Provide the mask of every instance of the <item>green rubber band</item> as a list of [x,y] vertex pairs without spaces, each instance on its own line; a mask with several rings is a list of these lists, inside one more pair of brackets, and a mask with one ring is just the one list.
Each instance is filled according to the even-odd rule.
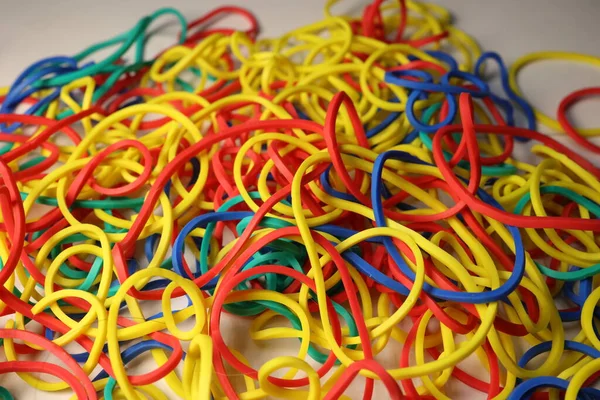
[[[545,275],[556,280],[567,281],[576,281],[588,278],[600,273],[600,263],[584,268],[579,269],[575,271],[558,271],[554,270],[534,261],[539,270]],[[594,202],[566,188],[558,186],[541,186],[539,189],[541,194],[557,194],[565,197],[584,207],[597,217],[600,217],[600,206]],[[530,193],[525,193],[520,199],[515,206],[514,213],[518,214],[522,213],[523,209],[529,202],[531,197]]]

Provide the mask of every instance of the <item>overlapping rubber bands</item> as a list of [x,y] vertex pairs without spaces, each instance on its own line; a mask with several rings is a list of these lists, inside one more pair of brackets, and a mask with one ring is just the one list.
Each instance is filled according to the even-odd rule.
[[[6,361],[0,362],[0,373],[16,373],[24,384],[79,399],[336,399],[340,398],[451,399],[477,390],[491,399],[590,399],[598,397],[600,340],[596,325],[600,263],[600,168],[577,151],[536,130],[538,122],[569,135],[576,144],[598,153],[598,146],[588,140],[596,130],[584,130],[568,119],[567,110],[577,101],[599,93],[598,88],[584,88],[564,97],[555,120],[538,112],[519,92],[515,74],[530,61],[562,58],[598,65],[597,57],[567,53],[540,53],[527,56],[508,68],[498,53],[482,52],[472,38],[452,25],[449,12],[436,5],[401,0],[368,4],[360,18],[335,14],[335,1],[327,2],[324,19],[274,39],[261,39],[255,16],[240,7],[220,7],[189,23],[176,9],[163,9],[141,19],[131,30],[69,56],[46,58],[29,66],[2,94],[0,110],[0,260],[0,310],[7,324],[0,332]],[[168,14],[182,26],[172,46],[148,59],[149,24]],[[249,23],[244,29],[212,27],[219,16],[237,14]],[[488,82],[491,60],[499,70],[503,93],[493,92]],[[235,334],[273,355],[265,362],[256,359]],[[102,60],[94,57],[97,51],[111,47],[116,49]],[[143,372],[129,367],[145,356]],[[12,394],[0,386],[0,397],[12,400]],[[288,352],[277,354],[280,343],[286,343]]]

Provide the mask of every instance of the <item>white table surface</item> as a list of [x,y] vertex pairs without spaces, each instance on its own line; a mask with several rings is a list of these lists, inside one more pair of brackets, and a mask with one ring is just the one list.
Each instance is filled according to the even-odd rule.
[[[92,44],[129,29],[141,17],[167,4],[178,9],[190,20],[222,4],[219,0],[188,1],[184,0],[103,0],[97,1],[59,0],[50,1],[34,0],[0,0],[0,86],[9,85],[20,71],[31,63],[43,57],[57,55],[71,55]],[[529,52],[548,50],[576,51],[600,56],[598,41],[600,34],[600,1],[596,0],[434,0],[452,11],[457,26],[475,37],[484,49],[498,51],[508,64]],[[520,76],[519,81],[528,100],[548,114],[554,115],[560,99],[572,91],[585,86],[600,85],[600,70],[588,66],[556,61],[539,63],[527,67]],[[279,35],[294,27],[310,23],[322,18],[324,0],[289,1],[285,0],[232,0],[227,3],[250,8],[259,18],[262,35],[269,36]],[[274,355],[291,354],[298,344],[290,341],[265,348],[254,345],[245,332],[246,321],[228,319],[223,327],[229,341],[257,366]],[[65,399],[71,395],[43,393],[32,389],[14,374],[0,376],[0,385],[7,387],[18,400]],[[577,126],[600,126],[600,99],[589,99],[574,107],[570,114]],[[150,46],[150,50],[162,48],[172,41],[178,27],[165,29],[166,36],[160,37]],[[336,12],[360,9],[365,2],[353,0],[341,1],[335,8]],[[486,397],[470,392],[462,386],[452,389],[453,398],[477,399]],[[396,366],[400,350],[396,348],[382,355],[383,362],[390,367]],[[359,379],[345,393],[361,399],[363,381]],[[386,398],[385,392],[378,391],[377,399]],[[591,156],[593,160],[600,164],[599,156]],[[562,137],[561,142],[570,143],[569,139]],[[141,362],[142,370],[148,370]]]

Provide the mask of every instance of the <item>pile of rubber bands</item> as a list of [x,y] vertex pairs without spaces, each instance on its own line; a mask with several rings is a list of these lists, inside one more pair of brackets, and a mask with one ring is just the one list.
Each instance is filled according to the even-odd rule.
[[[0,95],[0,309],[3,317],[0,385],[18,376],[20,385],[77,399],[382,399],[451,399],[468,386],[490,399],[599,399],[600,390],[593,388],[600,375],[600,308],[600,169],[584,157],[537,130],[538,126],[568,135],[596,155],[600,148],[586,140],[600,131],[577,129],[567,119],[568,108],[581,99],[600,93],[600,88],[584,88],[564,98],[554,119],[532,108],[517,88],[517,72],[530,63],[546,59],[563,59],[600,66],[600,58],[572,53],[541,53],[524,56],[508,69],[498,53],[482,53],[473,39],[453,26],[449,12],[438,6],[408,0],[371,2],[358,17],[331,14],[329,0],[322,20],[273,39],[259,39],[257,20],[248,10],[223,6],[191,22],[171,7],[144,17],[128,31],[69,56],[44,58],[26,68]],[[158,18],[176,20],[182,27],[172,46],[149,58],[150,25]],[[245,340],[272,354],[281,341],[290,351],[261,364],[224,328],[226,318]],[[231,13],[247,19],[248,28],[217,28],[212,23]],[[499,72],[503,93],[490,90],[491,69]],[[514,156],[517,146],[529,154],[529,161]],[[13,399],[9,391],[1,387],[0,399]],[[134,372],[142,361],[145,373]]]

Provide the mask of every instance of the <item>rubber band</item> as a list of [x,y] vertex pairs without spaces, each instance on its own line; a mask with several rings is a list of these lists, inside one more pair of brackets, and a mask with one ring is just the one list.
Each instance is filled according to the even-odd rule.
[[[2,336],[5,359],[0,370],[19,374],[20,382],[48,392],[72,392],[75,399],[168,399],[165,384],[178,399],[271,398],[305,399],[370,398],[384,391],[392,399],[449,399],[457,383],[498,399],[595,398],[600,338],[594,319],[600,315],[597,275],[600,263],[600,171],[594,161],[536,131],[537,122],[567,133],[579,146],[598,151],[586,138],[595,132],[574,128],[565,115],[574,102],[597,93],[597,88],[583,88],[562,99],[555,121],[531,107],[516,85],[516,73],[531,61],[565,58],[597,65],[595,57],[566,53],[534,53],[507,67],[498,53],[480,50],[475,40],[452,25],[452,15],[442,7],[410,1],[368,3],[358,17],[333,14],[334,0],[325,5],[325,18],[275,38],[261,38],[254,14],[240,7],[219,7],[188,23],[179,11],[167,7],[144,17],[127,31],[68,56],[44,58],[29,65],[0,95],[0,309],[8,324]],[[181,28],[170,47],[150,57],[145,53],[152,22],[169,14]],[[250,353],[244,341],[229,339],[244,318],[242,337],[272,351],[264,364]],[[498,66],[503,94],[494,91],[484,70],[491,60]],[[247,22],[241,29],[212,27],[219,17],[240,16]],[[152,358],[151,372],[139,373],[133,363],[144,354]],[[394,366],[383,361],[395,350],[401,355]],[[60,358],[61,366],[44,362],[50,353]],[[582,329],[566,340],[570,322]],[[538,158],[533,164],[524,162],[521,152]],[[60,381],[47,381],[36,372],[57,376]],[[350,393],[350,383],[360,380],[361,388]],[[0,397],[13,399],[9,392],[0,387]],[[112,47],[105,58],[97,54]]]
[[[569,52],[548,51],[544,52],[532,53],[522,57],[515,62],[509,69],[509,82],[512,89],[517,96],[521,96],[517,80],[517,75],[525,66],[534,62],[546,60],[565,60],[588,64],[595,66],[600,66],[600,58],[594,56]],[[534,108],[533,109],[537,119],[543,124],[555,131],[562,132],[561,124],[549,116]],[[582,136],[595,136],[599,134],[598,129],[585,129],[580,131]]]
[[565,114],[568,108],[583,97],[586,97],[592,95],[596,95],[600,93],[600,88],[586,88],[573,92],[562,100],[559,106],[558,113],[558,121],[565,133],[566,133],[580,145],[595,152],[600,152],[600,147],[586,140],[581,135],[569,122]]

